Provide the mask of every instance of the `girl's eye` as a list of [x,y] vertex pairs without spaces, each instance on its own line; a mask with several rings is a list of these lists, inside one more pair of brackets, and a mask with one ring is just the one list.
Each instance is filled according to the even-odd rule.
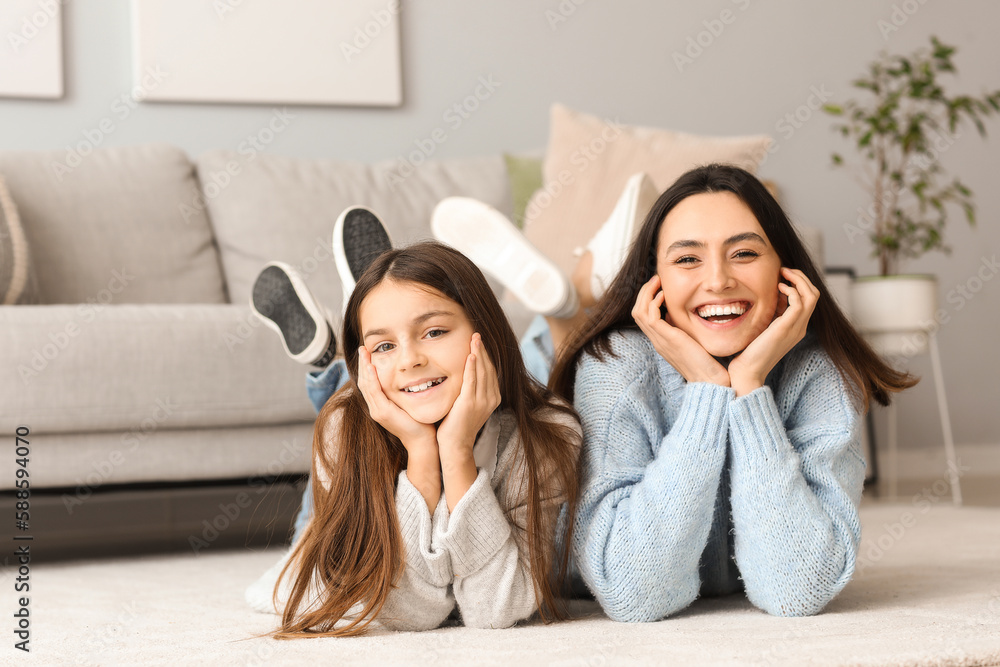
[[690,256],[684,256],[675,260],[674,264],[691,264],[697,262],[697,258]]
[[761,256],[757,252],[750,250],[740,250],[735,254],[735,258],[740,259],[751,259]]
[[393,348],[392,343],[384,342],[377,345],[373,348],[372,352],[377,353],[387,352]]
[[426,334],[428,338],[435,338],[443,335],[448,332],[443,329],[432,329]]

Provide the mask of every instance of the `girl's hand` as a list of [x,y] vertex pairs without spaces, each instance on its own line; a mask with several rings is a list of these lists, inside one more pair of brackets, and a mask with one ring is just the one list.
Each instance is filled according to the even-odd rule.
[[376,369],[372,363],[370,352],[362,346],[359,350],[358,373],[358,385],[364,399],[367,404],[372,418],[384,428],[399,439],[411,457],[418,452],[425,453],[434,448],[436,458],[436,445],[435,426],[419,423],[386,396],[379,382]]
[[806,334],[808,323],[820,296],[820,292],[801,271],[782,267],[781,276],[792,284],[778,283],[779,297],[776,316],[768,327],[741,352],[729,365],[729,374],[737,396],[741,396],[762,386],[767,376],[774,367]]
[[474,333],[470,345],[470,353],[467,358],[464,370],[461,391],[449,413],[441,422],[437,430],[437,439],[443,466],[446,460],[455,456],[471,459],[473,446],[478,432],[501,402],[499,383],[495,368],[482,345],[480,334]]
[[665,303],[659,276],[655,274],[639,291],[632,312],[632,316],[642,331],[649,339],[658,353],[689,382],[710,382],[723,386],[730,386],[730,376],[726,369],[689,335],[661,317],[661,306]]

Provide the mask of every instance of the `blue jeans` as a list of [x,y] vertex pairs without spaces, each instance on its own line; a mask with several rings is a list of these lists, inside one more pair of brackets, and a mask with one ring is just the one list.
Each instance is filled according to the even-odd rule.
[[[531,324],[522,338],[520,344],[522,355],[528,371],[542,384],[547,384],[555,356],[553,343],[547,323],[543,317],[538,316]],[[323,371],[312,371],[306,374],[306,388],[308,396],[317,414],[333,394],[349,381],[350,377],[344,359],[337,359]],[[312,480],[310,476],[303,494],[300,510],[295,520],[292,544],[296,544],[312,514]]]

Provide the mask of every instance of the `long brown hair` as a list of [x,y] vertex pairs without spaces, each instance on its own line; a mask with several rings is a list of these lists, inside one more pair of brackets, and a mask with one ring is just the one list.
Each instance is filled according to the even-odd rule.
[[917,379],[886,364],[854,328],[835,302],[802,242],[779,204],[758,179],[748,172],[735,166],[713,164],[694,169],[683,175],[656,200],[638,233],[621,270],[593,311],[594,315],[568,339],[553,369],[550,385],[558,394],[572,401],[576,365],[583,351],[603,359],[605,354],[612,354],[609,336],[614,330],[639,329],[631,314],[638,291],[656,272],[660,228],[667,214],[685,198],[699,193],[730,192],[736,195],[753,213],[779,257],[782,266],[801,270],[821,293],[808,325],[865,411],[871,398],[883,405],[889,405],[891,394],[916,385]]
[[[276,600],[281,579],[297,571],[276,638],[359,635],[383,608],[392,587],[405,566],[402,540],[393,497],[399,472],[406,468],[407,454],[400,441],[373,420],[357,385],[358,349],[362,342],[359,308],[368,294],[385,281],[414,284],[436,291],[462,306],[496,368],[501,394],[501,409],[509,410],[516,420],[525,470],[526,487],[514,491],[527,500],[527,526],[515,526],[515,538],[527,542],[528,558],[541,617],[546,621],[565,616],[555,595],[567,572],[569,535],[556,546],[555,525],[545,525],[542,502],[564,495],[571,515],[566,528],[571,531],[578,490],[576,435],[568,428],[552,422],[553,410],[576,418],[575,412],[529,375],[522,360],[517,340],[502,309],[480,270],[460,253],[439,243],[425,242],[383,253],[363,274],[350,297],[345,314],[342,341],[351,381],[329,400],[317,418],[313,444],[313,483],[314,513],[275,589]],[[341,628],[334,627],[357,604],[362,608]],[[331,477],[328,489],[320,482],[319,465]],[[508,521],[514,524],[511,508],[507,508]],[[311,599],[318,588],[319,599]]]

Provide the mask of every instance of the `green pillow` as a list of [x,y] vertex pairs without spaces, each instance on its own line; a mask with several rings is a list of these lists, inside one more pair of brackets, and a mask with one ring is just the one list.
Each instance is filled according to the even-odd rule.
[[504,154],[505,163],[513,197],[513,206],[514,222],[518,228],[523,228],[525,211],[531,197],[543,184],[542,167],[543,159],[539,157],[533,157]]

